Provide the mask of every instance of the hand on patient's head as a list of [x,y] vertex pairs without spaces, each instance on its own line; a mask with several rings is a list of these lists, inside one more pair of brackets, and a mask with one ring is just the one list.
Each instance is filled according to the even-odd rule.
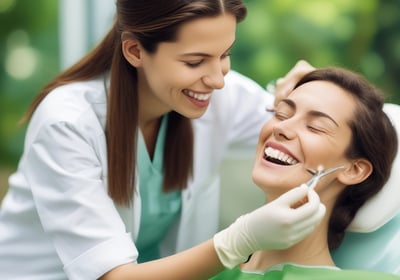
[[299,80],[306,74],[316,69],[310,64],[304,60],[299,60],[295,65],[283,78],[279,78],[276,82],[275,93],[275,98],[274,105],[276,106],[279,101],[287,97]]

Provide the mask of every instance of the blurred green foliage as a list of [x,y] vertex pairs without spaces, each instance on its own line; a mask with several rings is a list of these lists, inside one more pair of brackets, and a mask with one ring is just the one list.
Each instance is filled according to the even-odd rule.
[[[283,75],[300,59],[304,59],[316,66],[339,65],[361,72],[388,94],[388,102],[400,103],[400,80],[397,76],[400,71],[400,2],[396,0],[273,0],[245,0],[249,10],[248,16],[245,21],[239,24],[236,43],[232,53],[232,68],[254,79],[262,85]],[[59,71],[58,30],[58,0],[0,0],[0,7],[0,144],[0,165],[15,166],[22,150],[24,129],[16,124],[37,92],[45,83]]]
[[398,78],[400,70],[400,0],[302,0],[244,0],[248,7],[248,18],[238,26],[237,41],[232,52],[232,68],[251,77],[264,86],[270,81],[282,76],[300,59],[305,59],[313,65],[319,67],[332,65],[341,66],[360,72],[385,92],[387,96],[387,102],[400,104],[400,82]]
[[23,143],[24,127],[17,124],[35,95],[44,84],[59,71],[58,39],[58,1],[40,0],[0,0],[0,7],[0,123],[0,166],[15,166],[22,150]]

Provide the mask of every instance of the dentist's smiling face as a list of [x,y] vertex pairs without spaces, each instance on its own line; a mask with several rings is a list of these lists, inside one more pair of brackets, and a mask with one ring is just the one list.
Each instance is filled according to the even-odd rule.
[[[255,163],[253,170],[253,181],[272,198],[307,181],[311,176],[305,168],[317,169],[320,164],[326,169],[348,163],[348,159],[344,156],[351,139],[351,130],[348,124],[355,111],[355,102],[352,96],[347,92],[333,83],[325,81],[313,81],[304,84],[293,91],[288,98],[280,101],[275,110],[275,116],[263,126],[260,134]],[[333,180],[336,175],[332,175],[329,180]]]
[[159,44],[155,53],[151,55],[143,50],[138,71],[140,102],[152,110],[155,115],[160,115],[173,110],[189,118],[198,118],[204,113],[209,104],[214,89],[221,89],[224,85],[224,77],[230,69],[230,50],[235,40],[236,18],[230,14],[223,14],[216,17],[209,17],[197,19],[183,24],[177,34],[177,40],[172,42],[163,42]]

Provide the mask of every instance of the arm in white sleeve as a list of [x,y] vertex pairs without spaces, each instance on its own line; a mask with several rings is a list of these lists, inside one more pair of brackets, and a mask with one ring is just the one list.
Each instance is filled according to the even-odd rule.
[[[78,120],[74,122],[57,122],[41,124],[35,135],[31,135],[31,142],[27,151],[27,158],[26,177],[31,187],[37,210],[44,230],[51,240],[64,266],[64,270],[69,279],[96,279],[107,271],[122,264],[135,261],[138,253],[132,241],[130,234],[126,232],[124,224],[107,192],[107,175],[99,159],[100,155],[96,149],[104,145],[95,142],[100,141],[105,141],[104,135],[94,130],[95,125],[81,127],[87,122]],[[84,115],[85,120],[91,115]]]
[[273,201],[248,214],[241,217],[228,228],[216,234],[213,239],[180,253],[158,260],[136,265],[132,264],[126,264],[109,271],[100,280],[145,279],[185,280],[207,279],[221,271],[224,267],[231,268],[245,261],[249,255],[258,250],[268,248],[275,249],[288,247],[299,241],[311,232],[321,220],[326,208],[319,201],[319,197],[314,191],[310,191],[308,198],[309,202],[295,209],[290,206],[296,204],[306,196],[308,191],[307,187],[300,187],[292,190]]

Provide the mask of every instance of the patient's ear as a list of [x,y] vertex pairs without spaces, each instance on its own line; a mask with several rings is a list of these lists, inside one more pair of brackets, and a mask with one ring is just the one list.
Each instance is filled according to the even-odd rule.
[[141,66],[142,59],[141,61],[141,59],[142,47],[138,39],[135,38],[131,33],[127,32],[123,32],[121,36],[122,44],[122,51],[125,58],[132,66],[137,67]]
[[343,171],[338,174],[338,180],[346,185],[352,185],[360,183],[367,179],[372,172],[373,171],[373,167],[370,161],[369,161],[365,159],[357,159],[351,161],[349,166]]

